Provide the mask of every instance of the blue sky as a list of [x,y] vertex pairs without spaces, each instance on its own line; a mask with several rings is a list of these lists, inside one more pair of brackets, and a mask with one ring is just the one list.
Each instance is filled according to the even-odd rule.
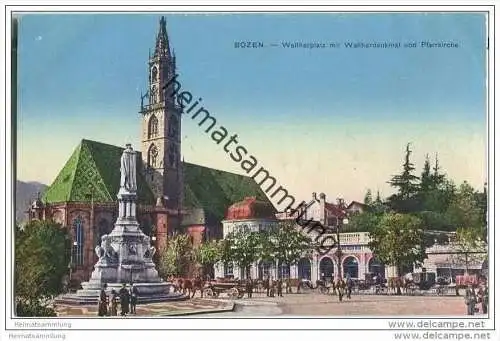
[[[485,180],[486,112],[486,35],[485,16],[481,14],[344,14],[165,14],[171,44],[176,52],[181,84],[195,96],[203,98],[203,104],[224,126],[241,137],[240,142],[298,197],[321,191],[332,197],[342,195],[350,199],[359,199],[368,187],[388,193],[387,179],[400,168],[405,142],[412,141],[415,151],[415,163],[420,167],[425,153],[439,153],[443,166],[452,178],[469,181],[478,187]],[[153,48],[160,14],[133,14],[23,15],[20,22],[19,52],[18,179],[50,183],[81,139],[86,138],[121,145],[130,142],[139,147],[140,117],[138,113],[140,93],[146,89],[148,49]],[[287,49],[279,47],[258,49],[235,49],[234,41],[260,41],[265,44],[287,42],[401,42],[442,41],[459,43],[459,48],[339,49]],[[239,167],[191,121],[184,119],[183,124],[183,155],[187,161],[237,172]]]

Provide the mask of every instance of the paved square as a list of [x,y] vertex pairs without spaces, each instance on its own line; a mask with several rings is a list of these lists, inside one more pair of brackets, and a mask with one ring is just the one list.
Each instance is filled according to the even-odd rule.
[[[391,316],[397,317],[408,316],[452,316],[462,317],[466,316],[466,307],[463,296],[417,296],[375,295],[352,295],[352,299],[339,302],[337,296],[316,294],[290,294],[272,298],[260,295],[251,299],[246,298],[235,300],[236,306],[234,312],[213,314],[213,316],[274,316],[278,315],[293,316]],[[478,316],[487,317],[486,315],[478,314]]]

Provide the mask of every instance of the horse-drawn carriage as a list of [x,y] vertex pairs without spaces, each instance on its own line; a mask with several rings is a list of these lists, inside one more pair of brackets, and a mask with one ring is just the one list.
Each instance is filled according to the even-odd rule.
[[241,281],[217,281],[213,282],[207,282],[203,290],[204,295],[208,297],[213,297],[217,298],[221,294],[225,294],[231,298],[237,298],[239,299],[243,297],[246,291],[246,284]]

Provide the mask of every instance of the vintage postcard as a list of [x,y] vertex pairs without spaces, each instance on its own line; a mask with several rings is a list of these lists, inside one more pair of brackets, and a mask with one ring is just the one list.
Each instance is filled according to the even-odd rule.
[[15,208],[10,236],[12,272],[7,283],[13,306],[6,310],[13,330],[35,329],[61,339],[69,329],[194,329],[226,328],[229,320],[233,329],[385,329],[397,339],[493,339],[493,295],[491,208],[492,127],[490,97],[491,16],[488,7],[458,11],[444,7],[438,10],[340,9],[320,12],[312,10],[255,11],[147,9],[123,12],[36,11],[11,9],[10,73],[12,77],[10,92]]

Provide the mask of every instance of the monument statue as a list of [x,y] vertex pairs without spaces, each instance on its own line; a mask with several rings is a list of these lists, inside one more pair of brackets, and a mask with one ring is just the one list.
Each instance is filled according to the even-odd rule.
[[170,293],[172,284],[166,282],[158,276],[158,272],[152,259],[156,251],[155,247],[151,245],[150,237],[146,236],[139,227],[136,215],[137,190],[136,175],[136,153],[128,143],[120,159],[120,169],[121,173],[120,188],[117,195],[118,203],[118,216],[113,229],[110,234],[102,236],[100,245],[95,247],[95,251],[99,259],[95,265],[89,281],[81,283],[82,288],[74,294],[69,294],[61,298],[60,302],[69,302],[73,304],[84,304],[96,303],[99,299],[102,288],[106,284],[108,290],[114,289],[117,291],[122,288],[124,283],[133,283],[137,289],[140,302],[156,302],[164,300],[183,299],[182,293]]
[[136,173],[136,152],[132,149],[131,144],[127,144],[121,158],[121,166],[120,170],[121,172],[121,176],[120,187],[123,188],[129,192],[137,192]]

